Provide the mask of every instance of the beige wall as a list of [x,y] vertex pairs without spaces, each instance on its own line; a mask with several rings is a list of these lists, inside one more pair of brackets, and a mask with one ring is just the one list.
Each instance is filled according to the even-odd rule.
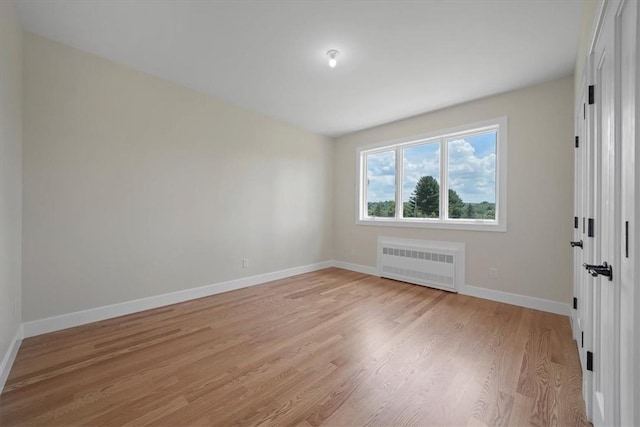
[[21,210],[22,122],[21,118],[22,102],[22,30],[19,23],[15,3],[11,1],[0,1],[0,361],[2,361],[20,326],[21,314]]
[[[376,241],[379,235],[466,243],[466,284],[567,303],[572,295],[572,254],[569,244],[572,236],[573,204],[572,186],[573,174],[573,78],[567,77],[562,79],[442,110],[338,138],[334,149],[334,256],[337,260],[367,266],[376,266]],[[508,232],[487,232],[380,227],[355,224],[356,194],[356,147],[379,141],[390,140],[454,127],[502,116],[508,116]],[[499,279],[489,279],[489,267],[498,267]]]
[[[332,249],[332,141],[94,56],[27,33],[24,40],[25,119],[24,146],[24,321],[31,320],[328,260]],[[250,268],[241,269],[241,258],[250,258]]]

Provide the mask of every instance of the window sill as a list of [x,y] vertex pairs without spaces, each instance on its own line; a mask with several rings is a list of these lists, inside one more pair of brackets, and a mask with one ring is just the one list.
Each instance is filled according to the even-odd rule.
[[454,221],[449,221],[445,222],[440,220],[435,220],[431,221],[404,219],[400,221],[393,218],[378,218],[374,219],[356,219],[356,225],[391,227],[421,228],[432,229],[442,229],[468,231],[506,232],[506,225],[495,222],[465,221],[466,220]]

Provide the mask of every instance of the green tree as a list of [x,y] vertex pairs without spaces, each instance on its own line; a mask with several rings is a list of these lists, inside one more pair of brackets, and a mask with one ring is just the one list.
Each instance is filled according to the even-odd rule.
[[459,196],[453,189],[449,189],[448,194],[449,192],[449,218],[461,218],[463,214],[464,210],[465,204]]
[[470,203],[467,205],[466,214],[466,218],[473,219],[476,217],[476,214],[474,206]]
[[390,200],[387,201],[368,202],[368,215],[376,217],[395,217],[395,201]]
[[431,217],[439,217],[439,185],[435,178],[431,176],[423,176],[417,183],[412,195],[409,200],[409,205],[414,212],[406,212],[403,216],[412,217],[422,216]]
[[384,203],[384,216],[387,217],[394,217],[395,215],[395,201],[387,201],[385,202]]

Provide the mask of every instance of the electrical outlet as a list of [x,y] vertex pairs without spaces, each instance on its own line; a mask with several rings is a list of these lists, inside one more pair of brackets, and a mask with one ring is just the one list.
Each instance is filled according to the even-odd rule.
[[249,266],[249,259],[247,258],[243,258],[242,261],[242,268],[248,268]]
[[495,267],[491,267],[489,270],[489,277],[493,279],[497,279],[498,277],[498,269]]

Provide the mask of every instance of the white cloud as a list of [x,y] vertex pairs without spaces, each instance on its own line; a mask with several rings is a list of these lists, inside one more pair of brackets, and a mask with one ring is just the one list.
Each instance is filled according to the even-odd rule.
[[465,202],[480,202],[484,201],[495,202],[495,174],[496,158],[495,153],[489,153],[481,158],[476,156],[474,147],[464,139],[449,141],[449,184],[450,188],[456,191]]
[[414,190],[417,183],[421,177],[429,175],[434,177],[439,183],[440,167],[440,149],[438,148],[426,156],[423,155],[419,157],[408,150],[405,150],[405,155],[403,169],[404,173],[403,186],[403,199],[407,201]]
[[[495,202],[495,174],[496,158],[495,153],[490,152],[482,156],[476,155],[474,146],[464,139],[449,140],[449,187],[457,192],[463,201],[476,203],[484,201]],[[422,146],[405,149],[405,157],[403,161],[403,200],[407,201],[420,178],[427,175],[433,176],[440,182],[440,149],[432,145],[432,150]],[[372,201],[395,200],[395,156],[393,150],[368,156],[367,175],[369,182],[367,200]]]
[[378,153],[368,156],[367,173],[368,182],[367,201],[386,201],[395,199],[395,152],[391,151],[389,152]]

